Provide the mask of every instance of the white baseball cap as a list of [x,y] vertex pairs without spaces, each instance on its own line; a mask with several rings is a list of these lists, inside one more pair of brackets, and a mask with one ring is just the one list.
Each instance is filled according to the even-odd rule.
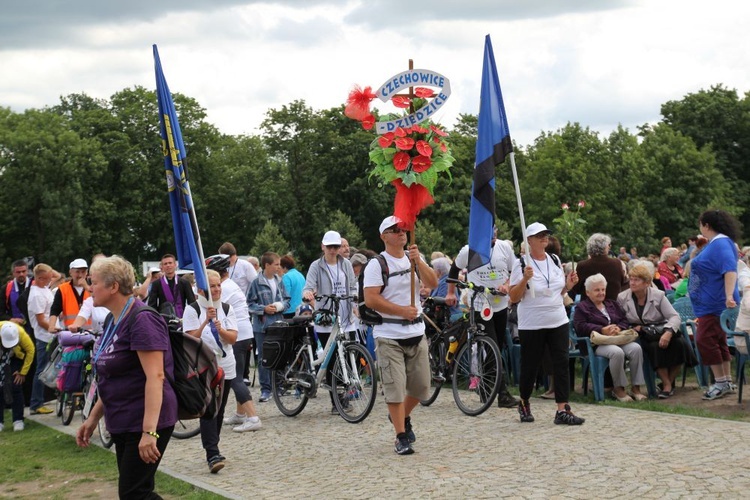
[[526,232],[526,236],[529,237],[545,232],[548,234],[551,234],[551,231],[544,225],[538,222],[534,222],[528,226]]
[[19,341],[19,337],[18,328],[15,324],[11,323],[5,323],[0,330],[0,336],[2,340],[2,346],[7,349],[11,349],[17,345]]
[[77,258],[70,263],[69,268],[72,269],[81,269],[83,268],[87,269],[88,267],[87,261],[81,258]]
[[339,233],[335,231],[329,231],[324,234],[322,241],[322,244],[327,246],[330,245],[341,245],[342,243],[341,237]]
[[403,222],[401,219],[395,216],[390,216],[385,218],[382,222],[379,227],[379,234],[383,234],[385,230],[386,230]]

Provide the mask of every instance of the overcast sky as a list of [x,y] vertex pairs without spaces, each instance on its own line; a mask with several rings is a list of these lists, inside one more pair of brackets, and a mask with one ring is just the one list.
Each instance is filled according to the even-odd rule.
[[[279,0],[264,2],[248,0],[131,0],[110,2],[99,0],[4,0],[0,20],[0,105],[19,111],[58,104],[60,96],[79,92],[105,99],[120,90],[137,85],[155,88],[151,43],[157,43],[170,90],[192,96],[207,110],[208,120],[227,134],[254,134],[266,111],[302,98],[316,110],[342,105],[353,84],[377,87],[389,77],[407,69],[410,57],[418,68],[432,69],[450,79],[453,94],[437,115],[440,122],[451,127],[459,113],[478,113],[484,36],[491,35],[512,138],[526,146],[543,131],[553,131],[571,121],[607,134],[620,123],[632,130],[638,125],[659,120],[660,104],[721,82],[743,94],[750,89],[750,47],[746,24],[750,16],[750,2],[739,0],[701,2],[694,0],[433,0],[424,2],[385,0]],[[388,104],[379,109],[393,111]]]

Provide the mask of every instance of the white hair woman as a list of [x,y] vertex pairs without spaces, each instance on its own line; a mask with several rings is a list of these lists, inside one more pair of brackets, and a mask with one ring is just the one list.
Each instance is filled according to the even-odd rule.
[[[575,329],[579,336],[590,336],[595,331],[606,336],[618,335],[621,331],[628,328],[628,322],[623,311],[616,302],[605,298],[607,283],[605,277],[601,274],[595,274],[587,278],[584,284],[586,293],[586,297],[577,305],[574,315],[574,323]],[[623,345],[604,345],[594,346],[596,355],[608,358],[613,381],[613,395],[619,402],[630,402],[634,399],[640,401],[648,398],[640,392],[640,387],[645,381],[642,368],[643,360],[643,353],[640,345],[636,341]],[[627,358],[630,362],[632,389],[632,396],[626,393],[627,381],[625,369],[625,362]]]
[[675,289],[677,287],[684,276],[684,270],[678,263],[680,257],[678,248],[671,247],[664,250],[661,255],[658,270],[663,284],[670,289]]

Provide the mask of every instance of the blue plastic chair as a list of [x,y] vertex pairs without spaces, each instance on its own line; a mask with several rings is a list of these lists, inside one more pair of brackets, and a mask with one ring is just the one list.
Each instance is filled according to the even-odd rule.
[[[698,363],[694,368],[698,384],[702,387],[708,387],[710,379],[709,376],[709,368],[703,364],[700,353],[695,343],[695,333],[697,329],[695,318],[695,314],[689,297],[682,297],[674,302],[672,306],[680,316],[681,320],[681,331],[685,339],[687,339],[689,344],[696,356]],[[683,372],[683,387],[685,382],[685,375],[686,369]]]
[[743,333],[735,331],[737,318],[739,310],[739,306],[734,308],[728,308],[723,311],[720,317],[720,324],[727,336],[727,343],[731,352],[737,361],[736,379],[739,380],[741,374],[740,367],[740,356],[735,344],[735,336]]
[[[737,372],[738,394],[738,403],[742,404],[742,397],[743,387],[745,380],[745,375],[744,370],[746,365],[750,365],[750,357],[748,350],[750,347],[750,335],[744,331],[735,331],[733,334],[736,348],[738,355]],[[744,339],[744,347],[737,347],[739,337]]]
[[[583,389],[584,395],[588,395],[588,379],[590,374],[594,395],[595,401],[602,401],[605,399],[604,388],[604,373],[608,367],[609,361],[607,358],[596,356],[589,337],[579,337],[575,330],[573,321],[575,310],[575,305],[571,310],[569,318],[569,336],[571,344],[569,353],[569,357],[581,359],[583,379]],[[582,351],[579,347],[581,341],[585,347]]]

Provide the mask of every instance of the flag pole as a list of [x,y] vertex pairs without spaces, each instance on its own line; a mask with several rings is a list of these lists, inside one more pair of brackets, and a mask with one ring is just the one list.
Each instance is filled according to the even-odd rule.
[[[526,232],[526,225],[524,212],[522,202],[520,188],[515,160],[514,156],[514,152],[510,152],[510,161],[513,177],[516,196],[520,218],[522,237],[522,242],[525,247],[527,253],[529,250],[528,238]],[[528,288],[532,298],[534,298],[534,289],[531,287]]]

